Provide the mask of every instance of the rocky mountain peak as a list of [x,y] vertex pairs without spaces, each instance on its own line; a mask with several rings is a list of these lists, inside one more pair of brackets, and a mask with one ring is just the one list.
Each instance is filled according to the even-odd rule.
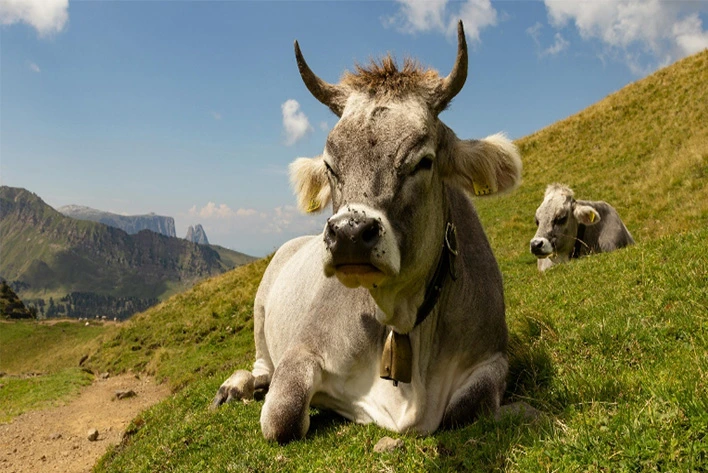
[[197,224],[194,226],[189,226],[185,239],[194,243],[205,245],[208,245],[209,243],[207,236],[201,224]]

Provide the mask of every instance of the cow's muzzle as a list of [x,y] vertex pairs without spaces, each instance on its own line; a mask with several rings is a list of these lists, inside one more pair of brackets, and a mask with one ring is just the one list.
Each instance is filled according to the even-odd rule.
[[530,242],[530,250],[532,254],[538,258],[544,258],[548,257],[552,255],[554,251],[553,246],[550,241],[546,238],[533,238]]
[[380,242],[383,231],[381,222],[378,218],[368,217],[364,211],[353,210],[353,211],[333,216],[328,220],[324,234],[324,242],[331,256],[331,263],[338,279],[347,287],[356,287],[360,286],[373,287],[385,276],[382,270],[374,264],[372,256]]

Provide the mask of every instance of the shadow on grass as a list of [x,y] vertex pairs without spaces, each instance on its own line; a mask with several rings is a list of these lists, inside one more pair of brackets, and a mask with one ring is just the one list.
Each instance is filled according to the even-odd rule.
[[519,333],[511,332],[509,343],[509,372],[506,390],[502,404],[508,404],[522,401],[532,408],[529,412],[523,408],[509,412],[496,419],[491,416],[486,416],[465,427],[438,431],[431,436],[436,440],[435,453],[428,468],[443,471],[489,471],[504,470],[508,467],[513,451],[530,447],[551,434],[555,420],[555,407],[549,405],[546,400],[550,397],[551,384],[555,374],[551,357],[546,347],[540,341],[541,328],[536,320],[528,320]]
[[351,422],[333,411],[311,408],[310,413],[310,427],[305,438],[318,435],[325,435],[337,429],[337,427]]

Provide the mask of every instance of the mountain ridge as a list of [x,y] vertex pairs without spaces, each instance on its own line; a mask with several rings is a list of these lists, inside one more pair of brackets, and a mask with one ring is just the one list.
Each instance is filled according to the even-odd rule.
[[176,237],[175,223],[173,217],[158,215],[154,213],[135,215],[121,215],[105,211],[94,209],[90,207],[72,204],[60,207],[55,210],[66,216],[77,219],[102,223],[114,227],[119,228],[130,234],[135,234],[143,230],[151,230],[157,233],[172,237]]
[[101,223],[75,219],[65,216],[45,203],[35,194],[24,189],[1,186],[0,191],[0,274],[18,293],[23,300],[41,304],[38,299],[48,306],[48,298],[61,298],[76,293],[117,298],[136,298],[152,302],[184,289],[204,278],[222,273],[255,258],[230,250],[192,243],[183,239],[170,237],[146,229],[132,235],[124,231]]

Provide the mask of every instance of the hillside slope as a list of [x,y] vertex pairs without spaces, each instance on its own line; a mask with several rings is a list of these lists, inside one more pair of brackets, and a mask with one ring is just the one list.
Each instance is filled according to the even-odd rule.
[[[114,303],[104,297],[124,299],[121,304],[138,308],[153,304],[158,298],[185,289],[201,279],[221,273],[234,267],[237,261],[244,263],[253,259],[245,255],[221,248],[217,250],[181,239],[169,237],[145,230],[132,236],[121,230],[98,223],[73,219],[64,216],[46,204],[36,195],[23,189],[2,186],[0,192],[0,273],[24,300],[42,299],[44,303],[36,303],[49,306],[49,297],[59,298],[73,293],[73,298],[64,304],[105,305]],[[223,260],[219,253],[227,255]]]
[[534,214],[543,197],[545,187],[552,182],[565,183],[574,189],[577,199],[604,200],[615,206],[637,241],[708,226],[708,86],[708,50],[678,62],[624,88],[579,113],[517,141],[524,162],[523,182],[520,188],[510,195],[499,198],[474,199],[489,237],[498,254],[506,259],[528,255],[528,243],[535,233]]
[[[139,417],[125,442],[101,461],[96,471],[151,471],[169,463],[171,471],[243,471],[549,471],[701,471],[708,455],[705,439],[708,423],[708,324],[708,134],[708,51],[673,65],[618,92],[578,114],[518,141],[525,162],[524,184],[508,197],[475,200],[504,274],[511,340],[507,400],[525,400],[544,413],[534,422],[519,418],[496,422],[485,418],[466,428],[439,432],[427,437],[396,435],[373,426],[355,425],[313,410],[312,426],[306,440],[281,447],[263,441],[258,422],[262,402],[232,404],[210,413],[206,408],[220,383],[236,368],[250,368],[254,351],[250,305],[266,262],[262,260],[206,282],[138,316],[89,358],[94,370],[146,370],[168,379],[179,394]],[[533,216],[548,183],[562,181],[574,187],[580,198],[607,200],[617,207],[637,241],[637,245],[616,252],[589,257],[539,273],[527,246],[535,230]],[[373,445],[385,434],[403,439],[405,447],[389,454],[374,454]]]

